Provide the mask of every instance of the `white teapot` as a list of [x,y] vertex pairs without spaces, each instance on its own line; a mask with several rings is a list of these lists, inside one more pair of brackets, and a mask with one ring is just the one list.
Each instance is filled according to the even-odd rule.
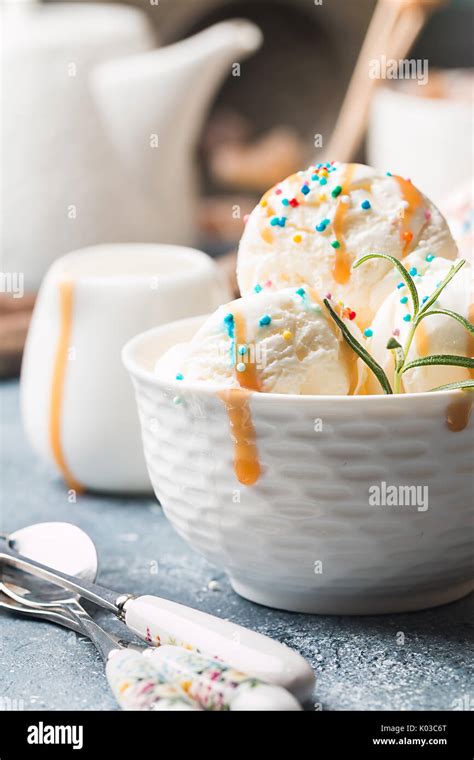
[[159,49],[153,49],[154,41],[146,16],[141,10],[121,5],[17,2],[3,4],[3,129],[2,144],[3,192],[2,271],[24,273],[26,290],[35,290],[53,260],[67,251],[94,243],[123,241],[160,242],[187,244],[193,241],[195,189],[193,152],[210,99],[234,62],[239,62],[259,47],[262,34],[254,24],[245,20],[224,21],[184,41]]

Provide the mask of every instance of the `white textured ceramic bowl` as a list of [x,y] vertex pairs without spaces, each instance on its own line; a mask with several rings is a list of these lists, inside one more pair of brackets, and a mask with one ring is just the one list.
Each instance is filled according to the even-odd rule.
[[[458,391],[400,396],[333,397],[253,393],[250,405],[262,475],[252,487],[240,484],[234,473],[234,446],[226,407],[217,393],[208,387],[159,380],[152,372],[157,357],[176,342],[190,338],[204,318],[194,318],[159,327],[134,338],[124,348],[123,359],[135,386],[146,459],[154,489],[168,518],[188,543],[229,574],[233,588],[244,597],[269,606],[313,613],[364,614],[406,611],[438,605],[460,598],[472,589],[472,509],[474,486],[472,466],[474,424],[468,413],[471,397]],[[398,501],[415,496],[410,506],[383,504],[395,493]]]

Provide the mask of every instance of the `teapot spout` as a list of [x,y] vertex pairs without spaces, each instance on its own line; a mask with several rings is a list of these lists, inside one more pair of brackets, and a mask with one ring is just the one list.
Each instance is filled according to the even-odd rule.
[[102,63],[93,71],[91,83],[100,117],[111,142],[118,152],[120,159],[145,193],[159,195],[160,214],[163,209],[161,198],[165,189],[187,182],[192,187],[193,152],[200,133],[209,104],[222,80],[231,73],[233,64],[238,64],[259,48],[262,42],[261,30],[253,23],[243,19],[234,19],[219,23],[187,39],[163,48]]

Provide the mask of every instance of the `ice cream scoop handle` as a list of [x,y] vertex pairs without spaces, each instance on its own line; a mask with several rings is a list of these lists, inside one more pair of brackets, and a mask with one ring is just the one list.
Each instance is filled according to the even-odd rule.
[[157,646],[168,644],[177,645],[219,658],[234,668],[266,682],[284,687],[302,701],[310,697],[314,686],[314,673],[305,659],[292,649],[268,637],[233,623],[171,601],[151,596],[143,596],[128,599],[123,606],[126,624],[132,631],[152,645]]

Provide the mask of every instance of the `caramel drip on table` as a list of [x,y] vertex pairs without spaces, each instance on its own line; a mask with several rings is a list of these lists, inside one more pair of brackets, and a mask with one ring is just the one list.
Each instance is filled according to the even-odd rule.
[[60,281],[59,287],[60,329],[53,371],[51,392],[49,430],[50,443],[54,459],[64,478],[68,487],[79,492],[84,490],[82,485],[77,482],[71,472],[66,461],[62,445],[61,434],[61,429],[64,387],[72,327],[74,299],[74,285],[72,281]]
[[[229,418],[231,433],[234,444],[234,471],[237,478],[242,484],[249,486],[257,482],[261,474],[261,470],[256,442],[256,432],[253,424],[250,406],[250,391],[259,391],[261,387],[256,364],[255,345],[248,348],[247,354],[242,357],[246,367],[244,372],[234,372],[241,389],[227,389],[219,394],[225,405]],[[234,332],[235,362],[238,356],[237,351],[239,345],[246,345],[246,327],[245,320],[241,314],[234,312]]]
[[400,235],[401,239],[404,244],[402,251],[402,259],[409,253],[413,239],[413,235],[410,229],[412,219],[417,210],[422,206],[424,202],[423,197],[414,185],[408,180],[396,175],[392,175],[399,185],[403,198],[409,205],[404,211]]

